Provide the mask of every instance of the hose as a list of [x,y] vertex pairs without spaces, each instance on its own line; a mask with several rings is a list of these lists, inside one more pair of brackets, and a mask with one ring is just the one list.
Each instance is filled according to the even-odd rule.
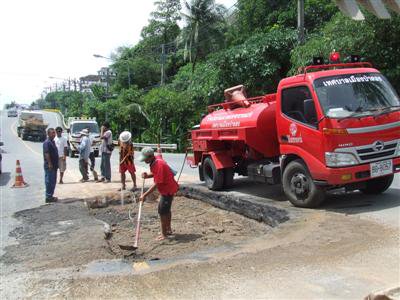
[[178,184],[185,164],[188,153],[188,149],[186,149],[185,155],[182,165],[177,181]]

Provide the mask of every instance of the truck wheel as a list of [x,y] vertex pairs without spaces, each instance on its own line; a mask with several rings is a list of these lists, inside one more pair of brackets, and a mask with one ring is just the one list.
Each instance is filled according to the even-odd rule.
[[27,140],[28,138],[28,136],[24,134],[22,134],[22,140]]
[[219,190],[223,187],[224,175],[223,169],[218,170],[210,157],[206,157],[204,161],[202,165],[203,165],[203,171],[204,177],[207,187],[211,190]]
[[288,164],[283,173],[283,189],[290,202],[297,207],[302,207],[309,208],[318,207],[323,201],[325,197],[325,191],[317,186],[315,184],[308,170],[303,161],[299,160],[294,160]]
[[74,158],[75,156],[75,155],[74,151],[70,150],[69,152],[69,156],[70,158]]
[[229,188],[233,186],[234,170],[233,168],[225,168],[224,171],[224,188]]
[[94,156],[97,157],[99,157],[99,151],[97,150],[94,151]]
[[359,190],[363,193],[371,195],[375,195],[380,194],[387,190],[389,188],[393,181],[394,177],[393,173],[392,175],[373,179],[366,181],[366,187]]

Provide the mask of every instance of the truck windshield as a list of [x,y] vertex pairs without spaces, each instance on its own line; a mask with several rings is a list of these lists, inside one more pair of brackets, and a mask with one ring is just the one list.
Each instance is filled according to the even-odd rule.
[[[392,107],[398,109],[400,102],[399,97],[387,79],[379,73],[364,73],[360,74],[350,74],[334,76],[319,78],[314,81],[314,87],[325,115],[329,115],[330,111],[339,111],[346,112],[348,116],[359,116],[372,114],[376,111],[381,111],[386,108],[390,113]],[[342,114],[342,116],[347,116]]]
[[89,129],[89,132],[92,133],[99,133],[99,128],[97,124],[98,123],[76,123],[72,124],[71,132],[74,133],[78,133],[82,131],[84,129]]

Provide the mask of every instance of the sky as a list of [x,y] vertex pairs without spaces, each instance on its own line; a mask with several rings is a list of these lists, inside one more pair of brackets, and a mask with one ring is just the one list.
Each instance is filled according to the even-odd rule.
[[[107,60],[96,58],[92,54],[108,56],[120,46],[133,46],[139,41],[142,27],[148,24],[149,15],[154,9],[153,0],[0,0],[0,109],[5,104],[14,100],[18,103],[30,103],[40,97],[44,87],[49,86],[68,78],[77,78],[90,74],[96,74],[99,69],[109,63]],[[223,4],[228,8],[235,4],[237,0],[216,0],[217,3]],[[50,79],[54,77],[61,79]]]

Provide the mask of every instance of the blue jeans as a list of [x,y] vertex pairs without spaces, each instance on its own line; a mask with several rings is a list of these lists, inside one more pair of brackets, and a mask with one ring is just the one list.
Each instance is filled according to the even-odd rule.
[[104,153],[103,151],[101,158],[101,176],[107,180],[111,180],[111,166],[110,161],[111,153]]
[[54,169],[50,170],[50,169],[45,167],[44,169],[45,173],[45,185],[46,189],[45,193],[46,199],[49,198],[53,197],[54,191],[56,186],[57,178],[57,169]]

